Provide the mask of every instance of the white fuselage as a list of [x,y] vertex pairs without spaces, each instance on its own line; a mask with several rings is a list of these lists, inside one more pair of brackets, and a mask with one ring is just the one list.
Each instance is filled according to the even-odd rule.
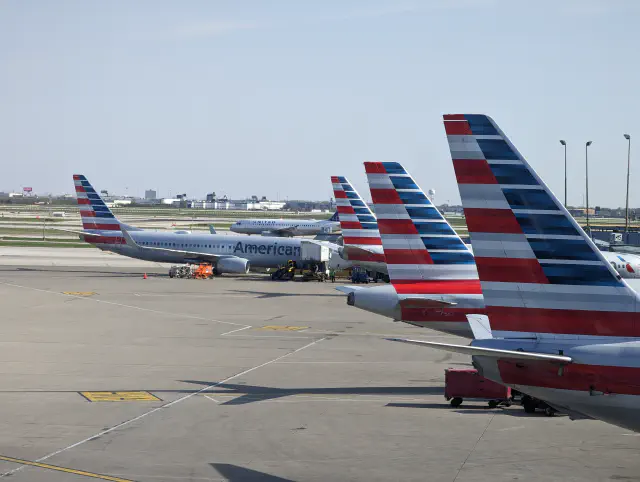
[[[301,267],[304,263],[301,251],[302,243],[310,241],[293,238],[236,236],[209,234],[179,234],[172,232],[158,232],[142,230],[129,232],[132,239],[142,248],[164,248],[168,250],[186,251],[224,256],[233,256],[249,260],[251,266],[269,268],[285,265],[288,260],[293,260]],[[157,262],[176,263],[186,263],[194,261],[194,257],[183,254],[141,249],[135,246],[130,246],[124,243],[118,244],[95,243],[100,249],[111,251],[134,258]],[[339,258],[338,251],[340,247],[331,243],[322,242],[331,248],[332,257]]]
[[548,362],[512,361],[483,356],[473,356],[474,365],[481,370],[483,376],[498,383],[509,386],[523,393],[545,401],[558,409],[600,420],[638,432],[640,431],[640,341],[636,338],[607,340],[608,337],[568,336],[553,339],[545,338],[537,341],[497,339],[479,340],[472,342],[473,346],[553,354],[562,354],[573,358],[572,363],[562,366]]
[[274,236],[291,236],[314,235],[324,233],[330,233],[339,226],[339,222],[315,220],[290,220],[280,219],[276,220],[260,219],[246,219],[244,220],[239,220],[230,227],[231,231],[244,234],[262,234],[267,233]]

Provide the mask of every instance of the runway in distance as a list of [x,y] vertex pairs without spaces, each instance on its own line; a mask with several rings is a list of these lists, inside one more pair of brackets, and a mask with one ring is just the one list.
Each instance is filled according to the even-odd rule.
[[329,220],[315,220],[311,219],[305,220],[271,219],[245,219],[239,220],[230,226],[230,231],[245,234],[258,234],[266,236],[290,237],[322,234],[331,233],[339,227],[338,216],[337,211]]
[[310,261],[304,258],[305,245],[326,246],[331,250],[330,267],[348,267],[349,263],[339,257],[340,246],[330,243],[294,238],[267,237],[263,236],[257,237],[245,235],[193,234],[189,232],[164,232],[144,230],[123,224],[116,218],[84,175],[74,175],[73,178],[83,226],[83,231],[75,233],[88,242],[103,250],[110,251],[126,256],[149,261],[169,263],[194,263],[207,262],[212,264],[216,274],[227,273],[247,273],[251,267],[272,268],[285,265],[288,260],[293,260],[301,267]]
[[485,301],[488,324],[481,322],[482,316],[468,316],[476,337],[468,346],[412,340],[397,340],[470,355],[483,376],[536,398],[576,418],[594,418],[638,432],[640,428],[640,297],[618,273],[490,117],[483,115],[456,114],[444,116],[444,122]]

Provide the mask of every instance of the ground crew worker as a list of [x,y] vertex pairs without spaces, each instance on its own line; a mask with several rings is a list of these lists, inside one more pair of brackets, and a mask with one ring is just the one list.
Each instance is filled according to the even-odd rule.
[[330,268],[329,274],[331,282],[334,283],[335,281],[335,270],[334,268]]

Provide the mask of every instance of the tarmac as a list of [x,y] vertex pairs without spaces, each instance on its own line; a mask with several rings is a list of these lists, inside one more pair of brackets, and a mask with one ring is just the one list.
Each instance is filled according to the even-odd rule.
[[0,478],[18,482],[103,480],[122,481],[428,481],[469,482],[492,481],[640,481],[640,435],[597,421],[572,421],[565,416],[528,415],[518,406],[490,410],[485,402],[467,401],[454,410],[443,397],[444,369],[470,366],[468,357],[385,340],[389,337],[407,337],[460,342],[464,340],[399,323],[350,307],[331,283],[273,282],[263,275],[225,276],[209,281],[170,279],[165,267],[108,255],[89,249],[3,248],[0,257],[0,293],[3,308],[0,322]]

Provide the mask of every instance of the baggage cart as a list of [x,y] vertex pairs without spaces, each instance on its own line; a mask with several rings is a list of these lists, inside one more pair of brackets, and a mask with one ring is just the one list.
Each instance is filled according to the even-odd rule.
[[445,369],[445,397],[450,403],[452,407],[459,407],[465,399],[480,400],[487,401],[490,408],[494,408],[500,405],[510,406],[512,401],[511,389],[483,377],[479,373],[477,369]]

